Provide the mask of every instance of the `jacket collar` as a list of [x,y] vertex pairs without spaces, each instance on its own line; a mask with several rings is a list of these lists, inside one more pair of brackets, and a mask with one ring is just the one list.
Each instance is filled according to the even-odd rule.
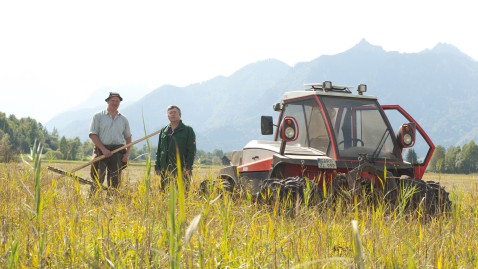
[[[181,119],[178,125],[175,129],[175,131],[178,130],[183,129],[185,126],[182,121]],[[170,122],[167,126],[167,129],[171,128],[171,124]]]

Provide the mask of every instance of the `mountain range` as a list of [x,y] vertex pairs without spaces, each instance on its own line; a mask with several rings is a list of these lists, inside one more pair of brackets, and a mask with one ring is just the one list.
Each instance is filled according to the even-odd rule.
[[[462,145],[472,140],[478,141],[478,62],[465,54],[452,45],[440,43],[433,48],[416,53],[401,53],[393,51],[385,51],[382,47],[371,44],[363,39],[353,47],[341,53],[333,55],[322,55],[308,62],[303,62],[290,66],[276,59],[270,59],[248,64],[228,77],[218,76],[206,81],[183,87],[164,85],[142,96],[135,96],[134,101],[121,103],[120,111],[130,120],[134,141],[157,130],[168,123],[166,113],[167,106],[173,104],[178,105],[182,110],[182,121],[193,127],[196,133],[198,148],[208,151],[215,149],[228,151],[242,148],[250,139],[273,139],[260,135],[260,115],[272,115],[276,121],[278,114],[272,110],[272,104],[278,102],[285,91],[304,89],[304,84],[320,82],[328,80],[340,85],[350,85],[367,84],[368,90],[366,94],[377,96],[381,104],[399,104],[409,112],[422,126],[435,143],[446,147],[452,145]],[[87,139],[90,121],[95,112],[106,108],[105,98],[108,94],[108,89],[100,89],[93,94],[95,99],[91,98],[70,111],[66,111],[56,116],[44,125],[50,130],[56,128],[60,134],[70,138],[78,137],[83,141]],[[158,138],[154,138],[149,141],[154,145]],[[135,92],[133,87],[128,93]]]

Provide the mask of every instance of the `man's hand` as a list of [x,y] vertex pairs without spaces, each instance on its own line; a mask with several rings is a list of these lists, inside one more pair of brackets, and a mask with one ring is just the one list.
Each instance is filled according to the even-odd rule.
[[105,148],[103,149],[105,150],[101,150],[102,154],[106,157],[111,157],[113,155],[111,151]]

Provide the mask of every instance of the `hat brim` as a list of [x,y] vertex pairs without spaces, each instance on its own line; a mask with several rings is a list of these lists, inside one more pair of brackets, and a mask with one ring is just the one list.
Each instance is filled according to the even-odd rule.
[[115,97],[117,97],[121,100],[119,101],[123,101],[123,98],[120,96],[111,96],[105,99],[106,103],[110,98]]

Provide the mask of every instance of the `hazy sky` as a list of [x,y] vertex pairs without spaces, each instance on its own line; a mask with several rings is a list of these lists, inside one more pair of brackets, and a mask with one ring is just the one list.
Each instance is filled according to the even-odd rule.
[[271,58],[280,60],[292,66],[299,62],[310,61],[320,56],[340,53],[354,46],[363,39],[386,50],[410,53],[432,48],[439,42],[451,44],[474,59],[478,60],[478,38],[476,34],[478,19],[474,1],[410,0],[395,1],[349,0],[296,0],[292,1],[272,0],[252,0],[230,1],[225,0],[123,1],[66,1],[0,0],[0,112],[21,117],[29,116],[45,124],[51,117],[75,106],[96,90],[106,86],[115,88],[127,83],[144,83],[152,90],[165,84],[181,86],[208,80],[218,75],[228,76],[247,64]]

